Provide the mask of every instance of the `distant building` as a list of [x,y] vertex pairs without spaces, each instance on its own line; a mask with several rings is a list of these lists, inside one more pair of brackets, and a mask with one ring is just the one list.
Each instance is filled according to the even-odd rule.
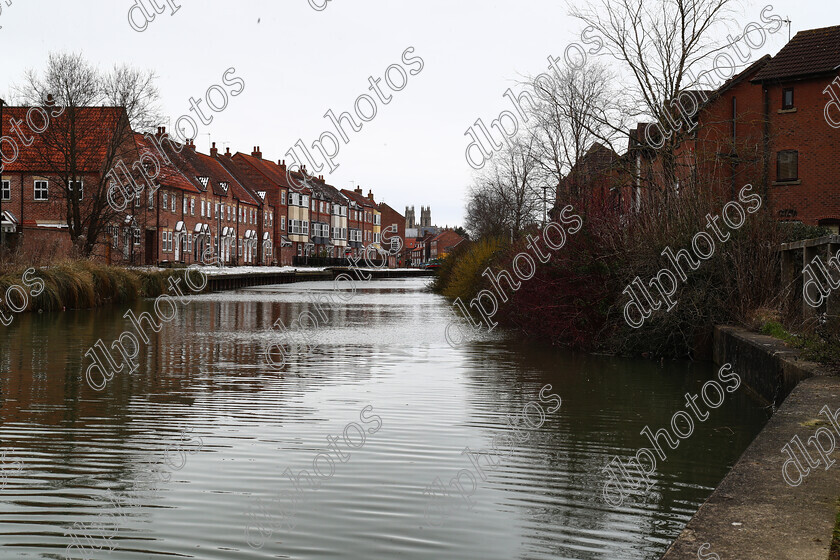
[[406,251],[406,226],[407,218],[404,217],[384,202],[380,202],[378,208],[381,215],[382,239],[382,247],[392,255],[389,259],[389,266],[405,267],[408,263],[408,255]]
[[421,207],[420,223],[416,222],[415,217],[415,211],[414,206],[410,207],[406,206],[405,229],[405,234],[406,238],[422,238],[430,233],[435,234],[439,233],[444,229],[437,226],[432,225],[431,220],[431,206]]

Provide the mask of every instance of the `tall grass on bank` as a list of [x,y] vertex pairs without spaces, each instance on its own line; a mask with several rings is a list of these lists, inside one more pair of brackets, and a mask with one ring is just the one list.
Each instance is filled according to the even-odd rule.
[[[155,297],[168,292],[168,278],[175,276],[183,277],[185,272],[182,268],[162,271],[137,271],[115,266],[104,265],[90,260],[73,260],[56,263],[48,267],[35,269],[35,275],[43,281],[45,290],[37,296],[28,298],[28,305],[25,311],[61,311],[67,309],[81,309],[92,308],[114,303],[118,304],[131,302],[143,297]],[[0,310],[11,312],[4,298],[7,289],[13,285],[20,285],[28,294],[31,290],[24,285],[22,278],[26,268],[13,267],[5,271],[0,277]]]
[[[749,325],[757,309],[774,309],[785,316],[789,286],[781,286],[779,244],[822,235],[825,230],[782,224],[774,219],[766,199],[757,213],[747,215],[743,226],[732,231],[720,222],[721,229],[732,236],[725,242],[716,241],[715,254],[693,271],[684,264],[688,279],[680,280],[674,298],[678,304],[668,313],[664,305],[635,330],[626,323],[623,311],[629,297],[622,292],[638,276],[646,286],[663,268],[676,272],[662,252],[668,246],[676,253],[682,248],[692,252],[692,238],[699,232],[708,232],[706,214],[719,215],[726,200],[714,199],[706,192],[691,193],[686,189],[679,197],[646,213],[619,215],[612,207],[572,203],[584,219],[584,227],[544,264],[537,262],[537,273],[504,301],[499,297],[500,308],[494,320],[531,338],[587,351],[675,358],[708,356],[714,324]],[[510,245],[493,240],[480,241],[446,259],[435,287],[437,291],[452,299],[460,296],[466,305],[482,289],[494,289],[481,272],[488,266],[495,272],[512,269],[512,259],[526,248],[523,238]],[[654,297],[661,300],[658,290],[648,288]],[[537,229],[527,233],[541,236]]]

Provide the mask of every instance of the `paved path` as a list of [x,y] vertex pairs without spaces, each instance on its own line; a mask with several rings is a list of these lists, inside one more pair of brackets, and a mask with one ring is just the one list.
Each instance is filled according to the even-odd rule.
[[[819,412],[827,404],[832,411],[840,412],[840,376],[818,376],[800,382],[719,486],[688,524],[680,536],[667,551],[662,560],[714,559],[713,553],[723,560],[827,560],[840,496],[840,435]],[[838,449],[829,458],[839,461],[827,470],[824,463],[810,471],[798,487],[789,486],[782,477],[782,467],[788,457],[780,451],[797,434],[804,444],[822,424],[833,431]],[[808,449],[816,461],[820,457],[809,444]],[[698,555],[699,549],[706,543],[710,544]],[[819,418],[825,422],[814,423]]]

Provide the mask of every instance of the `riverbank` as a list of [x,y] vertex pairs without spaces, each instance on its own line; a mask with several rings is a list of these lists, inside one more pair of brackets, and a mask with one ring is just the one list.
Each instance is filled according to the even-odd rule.
[[[16,313],[61,311],[71,309],[89,309],[114,304],[128,303],[143,298],[153,298],[169,291],[169,278],[177,277],[182,278],[187,269],[183,267],[166,268],[148,267],[129,268],[105,265],[91,261],[68,261],[48,267],[10,270],[0,275],[0,317],[11,317]],[[260,285],[282,284],[312,281],[333,281],[338,275],[351,273],[350,267],[204,267],[192,267],[208,280],[202,292],[222,291]],[[378,279],[429,276],[434,274],[432,270],[412,269],[369,269],[352,269],[354,277]]]
[[[714,325],[726,324],[753,327],[762,318],[777,321],[789,316],[788,303],[779,296],[788,288],[780,282],[781,258],[777,247],[786,242],[822,236],[825,230],[778,222],[767,208],[756,211],[743,226],[726,233],[726,239],[701,258],[687,255],[706,228],[707,215],[719,212],[721,201],[708,200],[699,192],[679,197],[690,206],[647,216],[616,215],[613,209],[574,204],[577,212],[563,227],[552,222],[544,228],[530,227],[521,231],[518,237],[485,237],[452,252],[443,262],[433,289],[453,302],[453,312],[462,318],[464,326],[491,330],[498,326],[519,332],[525,338],[580,351],[649,358],[710,360]],[[795,321],[784,326],[797,333],[803,325]]]
[[[788,485],[782,473],[789,456],[781,451],[797,435],[805,445],[821,426],[831,430],[832,425],[820,410],[827,405],[832,412],[840,408],[840,378],[822,366],[799,359],[799,352],[770,337],[730,327],[719,327],[715,333],[715,359],[728,361],[753,391],[768,401],[781,406],[709,498],[700,508],[662,558],[668,560],[714,558],[713,553],[722,559],[761,560],[771,557],[780,560],[825,560],[829,558],[840,498],[840,469],[836,465],[827,469],[820,465],[810,470],[797,486]],[[840,454],[835,451],[828,456],[836,460]],[[818,457],[814,449],[808,446],[811,456]],[[789,463],[790,475],[797,470]],[[840,433],[835,440],[840,444]]]

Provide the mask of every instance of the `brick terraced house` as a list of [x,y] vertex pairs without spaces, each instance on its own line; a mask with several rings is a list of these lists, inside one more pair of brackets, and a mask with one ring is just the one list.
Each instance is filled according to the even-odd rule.
[[[699,109],[690,124],[697,126],[678,151],[678,174],[687,184],[701,179],[703,186],[725,200],[733,200],[742,186],[751,183],[768,202],[778,220],[823,226],[840,234],[840,118],[840,26],[800,31],[774,57],[763,56],[715,90],[685,92],[698,101]],[[578,162],[558,186],[558,202],[584,188],[590,201],[607,203],[622,213],[638,211],[649,199],[662,170],[656,151],[645,143],[651,123],[641,123],[628,133],[628,150],[622,156],[601,145],[594,146]]]
[[[208,156],[197,151],[192,139],[181,145],[173,141],[161,126],[154,135],[132,132],[125,110],[117,107],[76,108],[73,121],[78,137],[72,148],[62,143],[62,134],[70,127],[60,107],[50,106],[44,108],[4,107],[4,166],[0,186],[2,226],[9,248],[35,256],[65,255],[89,245],[89,254],[110,263],[142,265],[184,265],[219,262],[228,266],[287,266],[317,255],[334,258],[360,255],[366,246],[380,244],[380,213],[371,193],[365,198],[360,188],[347,194],[328,184],[324,177],[307,177],[296,171],[288,175],[285,163],[265,160],[258,146],[250,153],[219,154],[214,142]],[[56,114],[47,128],[38,117],[47,110]],[[8,148],[17,138],[19,149],[11,159]]]

